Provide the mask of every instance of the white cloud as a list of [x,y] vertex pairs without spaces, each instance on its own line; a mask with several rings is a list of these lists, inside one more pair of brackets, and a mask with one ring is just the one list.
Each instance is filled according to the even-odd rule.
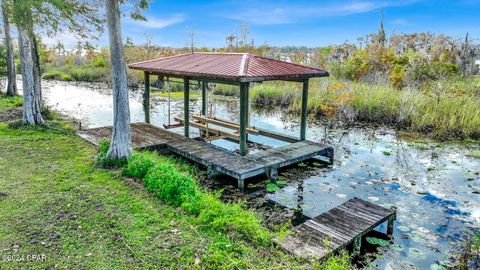
[[340,1],[328,4],[304,5],[294,5],[290,3],[288,6],[278,6],[275,2],[267,4],[263,3],[256,6],[250,6],[253,4],[250,2],[249,7],[241,9],[234,15],[227,15],[223,17],[251,23],[268,25],[293,23],[299,21],[311,18],[321,18],[345,16],[369,12],[382,8],[408,5],[419,1],[421,0],[393,1],[390,0],[380,1],[357,0],[359,1]]
[[135,24],[137,24],[147,28],[152,28],[159,29],[164,28],[168,26],[182,22],[185,20],[183,14],[176,14],[172,16],[172,17],[164,19],[149,17],[147,17],[147,21],[138,21],[130,20]]

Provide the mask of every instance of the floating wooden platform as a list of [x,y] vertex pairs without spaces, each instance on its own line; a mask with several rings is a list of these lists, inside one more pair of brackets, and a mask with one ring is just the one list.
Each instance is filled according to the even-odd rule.
[[386,221],[388,222],[387,229],[387,234],[392,236],[393,230],[393,222],[396,218],[396,212],[355,197],[336,207],[293,228],[292,233],[281,239],[275,239],[276,243],[285,250],[297,256],[304,257],[314,257],[320,259],[337,250],[353,243],[355,251],[359,251],[362,237],[379,225]]
[[[179,134],[145,123],[132,123],[132,144],[135,149],[144,149],[151,148],[163,150],[164,149],[207,167],[209,176],[220,173],[238,179],[238,188],[243,189],[245,179],[259,175],[265,174],[269,177],[275,177],[278,169],[287,166],[309,159],[315,156],[322,156],[327,157],[331,162],[333,159],[333,148],[326,146],[322,144],[309,141],[301,141],[289,144],[288,145],[244,156],[241,156],[213,145],[187,138]],[[78,135],[88,141],[96,145],[102,140],[109,140],[112,132],[112,127],[101,127],[78,131]]]

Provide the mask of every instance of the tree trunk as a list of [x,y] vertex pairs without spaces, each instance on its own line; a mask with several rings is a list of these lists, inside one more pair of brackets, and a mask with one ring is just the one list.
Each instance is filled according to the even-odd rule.
[[14,60],[13,43],[11,38],[9,21],[7,7],[5,1],[6,0],[2,0],[2,14],[4,27],[5,39],[5,44],[7,52],[7,90],[6,94],[9,96],[13,96],[18,95],[16,81],[16,74]]
[[131,133],[129,103],[127,83],[127,76],[123,45],[121,36],[120,13],[118,0],[106,0],[107,4],[106,8],[109,36],[112,77],[113,103],[113,112],[114,116],[113,131],[110,146],[107,154],[110,158],[117,159],[127,158],[132,154]]
[[19,48],[22,67],[23,93],[24,100],[23,105],[23,123],[34,125],[39,124],[43,124],[44,122],[42,115],[41,116],[40,98],[37,94],[36,90],[34,74],[34,61],[32,55],[33,48],[32,44],[31,35],[30,31],[19,25],[18,27],[19,37]]
[[33,33],[31,34],[32,48],[33,69],[34,82],[35,88],[35,93],[38,98],[39,98],[41,107],[43,105],[42,102],[43,101],[41,83],[41,77],[40,60],[38,48],[38,44],[37,39]]

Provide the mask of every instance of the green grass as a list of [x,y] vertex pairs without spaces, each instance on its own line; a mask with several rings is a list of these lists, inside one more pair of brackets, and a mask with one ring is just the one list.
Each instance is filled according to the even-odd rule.
[[238,97],[240,92],[239,91],[239,86],[230,85],[222,84],[216,84],[216,85],[212,92],[213,95],[232,96],[236,96]]
[[42,75],[44,79],[53,79],[67,81],[86,81],[91,82],[106,81],[110,81],[111,76],[111,72],[109,68],[105,66],[83,65],[67,65],[59,67],[48,67],[46,72]]
[[15,96],[13,97],[7,96],[2,93],[0,93],[0,112],[10,108],[13,107],[17,107],[22,106],[23,102],[23,98],[20,96]]
[[[350,269],[348,256],[333,256],[323,263],[299,261],[274,247],[269,241],[272,233],[263,227],[259,216],[241,204],[227,204],[220,201],[217,196],[199,189],[195,182],[196,169],[178,159],[146,153],[136,153],[123,173],[143,180],[145,188],[133,181],[122,177],[119,171],[98,168],[93,161],[97,153],[96,149],[73,134],[70,128],[58,120],[48,121],[45,126],[34,127],[17,124],[0,123],[0,207],[0,256],[15,255],[46,254],[46,261],[0,262],[1,269],[34,269],[57,268],[90,269],[180,269],[190,268],[209,269]],[[136,158],[141,161],[138,166],[134,166]],[[194,193],[183,192],[193,187]],[[148,156],[155,162],[147,163]]]
[[[182,91],[174,91],[176,92],[171,92],[170,95],[172,99],[183,99],[184,97],[184,92]],[[197,91],[190,91],[189,96],[192,99],[196,99],[201,97],[201,92]],[[152,94],[156,95],[161,97],[168,98],[168,91],[154,91],[156,92],[152,92]]]

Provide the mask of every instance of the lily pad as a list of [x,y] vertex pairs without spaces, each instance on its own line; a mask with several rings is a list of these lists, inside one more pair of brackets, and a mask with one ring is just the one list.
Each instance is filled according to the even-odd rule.
[[279,190],[280,189],[277,185],[272,183],[268,183],[266,186],[266,191],[269,192],[274,192]]
[[435,264],[431,264],[430,266],[430,270],[446,270],[447,268],[439,264],[433,263]]
[[413,231],[412,234],[412,238],[411,236],[412,241],[416,242],[417,243],[426,243],[427,241],[422,233],[418,231]]
[[393,244],[389,246],[390,249],[395,251],[400,252],[404,250],[404,249],[401,245],[397,244]]
[[276,181],[276,184],[279,186],[286,186],[287,184],[287,182],[283,180],[280,180]]
[[458,266],[453,262],[448,260],[445,260],[438,262],[441,263],[439,264],[448,268],[452,268]]
[[386,247],[390,245],[390,242],[386,240],[381,239],[373,237],[366,237],[366,241],[371,244],[374,245],[383,246],[381,247]]
[[398,226],[397,229],[403,232],[406,232],[410,230],[410,228],[406,226]]
[[422,257],[424,255],[423,251],[419,250],[421,249],[413,248],[409,248],[409,253],[414,256],[417,257]]

